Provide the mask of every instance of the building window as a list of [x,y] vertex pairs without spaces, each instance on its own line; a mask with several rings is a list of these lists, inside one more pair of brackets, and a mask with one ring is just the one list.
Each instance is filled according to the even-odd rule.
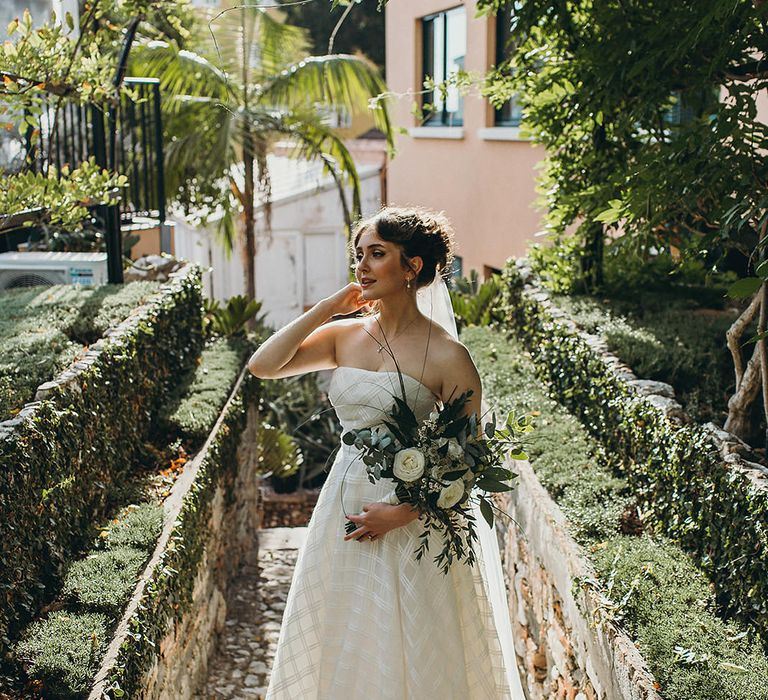
[[452,261],[450,277],[452,284],[456,279],[460,279],[463,275],[463,258],[458,255],[454,255]]
[[680,90],[672,91],[673,103],[671,107],[664,112],[662,116],[665,123],[672,126],[682,126],[698,118],[706,116],[710,121],[714,119],[719,107],[719,86],[709,90],[705,90],[694,94]]
[[[452,74],[464,69],[466,48],[466,18],[464,6],[422,18],[424,52],[423,59],[422,84],[428,77],[438,83],[444,81]],[[463,126],[463,99],[455,86],[449,86],[444,97],[439,89],[423,95],[422,108],[427,104],[431,104],[433,109],[425,112],[425,125],[442,126]]]
[[[512,2],[498,10],[496,17],[496,39],[495,66],[499,65],[507,59],[508,44],[511,35],[512,15]],[[494,109],[494,125],[502,127],[519,127],[522,117],[522,109],[513,96],[500,107]]]

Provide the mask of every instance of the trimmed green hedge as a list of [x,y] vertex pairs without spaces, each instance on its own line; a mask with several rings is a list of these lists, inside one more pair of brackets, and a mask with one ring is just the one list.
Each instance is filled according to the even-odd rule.
[[101,544],[109,549],[127,547],[149,551],[154,548],[161,530],[163,522],[163,509],[158,503],[145,503],[138,505],[130,505],[123,509],[120,515],[101,530]]
[[0,293],[0,420],[11,418],[24,404],[33,400],[37,387],[65,369],[82,351],[84,346],[97,341],[107,329],[117,326],[135,309],[157,293],[160,282],[137,281],[122,285],[104,285],[100,286],[62,285],[5,290]]
[[715,603],[708,581],[677,545],[664,539],[643,537],[615,537],[594,550],[592,558],[601,579],[612,583],[611,599],[621,601],[622,623],[636,641],[642,653],[652,664],[654,674],[661,685],[662,696],[671,700],[753,700],[768,698],[768,661],[757,640],[744,637],[746,633],[731,622],[725,622],[714,614]]
[[[67,608],[29,624],[15,648],[17,660],[24,667],[33,687],[44,697],[55,698],[81,697],[90,684],[107,647],[106,639],[130,597],[142,568],[156,544],[163,522],[163,506],[157,502],[126,506],[104,529],[90,555],[70,565],[58,602]],[[84,625],[90,629],[97,624],[97,645],[92,636],[83,634]]]
[[173,387],[159,413],[155,428],[157,434],[164,432],[184,440],[187,453],[197,450],[208,436],[242,368],[255,347],[256,337],[236,337],[218,338],[208,343],[202,352],[196,367],[180,378],[177,385]]
[[111,491],[129,476],[150,425],[164,399],[168,385],[176,381],[199,354],[202,341],[201,269],[190,264],[131,316],[120,330],[92,347],[71,383],[51,389],[48,397],[21,413],[17,418],[0,425],[0,557],[0,655],[4,656],[9,644],[43,601],[51,599],[61,584],[67,560],[86,544],[94,522],[104,517],[111,507]]
[[82,609],[102,611],[114,618],[119,614],[127,602],[136,583],[140,569],[147,557],[147,552],[129,547],[119,548],[95,552],[71,566],[65,579],[62,595],[75,609]]
[[633,523],[624,517],[634,503],[627,479],[613,475],[603,462],[601,446],[575,417],[548,395],[548,388],[537,377],[533,365],[518,341],[486,328],[466,328],[461,338],[470,350],[480,372],[487,401],[503,415],[510,411],[535,413],[535,431],[526,438],[526,449],[537,477],[567,516],[570,532],[584,548],[585,555],[594,562],[600,580],[579,584],[596,586],[605,604],[601,614],[623,626],[636,642],[667,700],[753,700],[768,697],[764,682],[768,675],[768,661],[756,641],[748,641],[734,623],[725,623],[717,617],[715,601],[709,585],[689,555],[665,537],[627,536],[620,533]]
[[724,464],[706,432],[698,425],[679,426],[616,377],[580,335],[552,316],[541,302],[525,292],[522,276],[512,260],[504,270],[504,305],[510,330],[517,334],[530,352],[539,377],[545,380],[553,395],[577,417],[602,446],[605,459],[615,471],[626,478],[650,526],[685,546],[716,585],[719,602],[754,626],[768,639],[768,502],[768,490],[757,483],[757,475]]
[[[90,554],[71,565],[65,578],[60,598],[75,619],[81,612],[104,612],[108,630],[116,623],[131,595],[148,556],[155,547],[163,524],[163,506],[159,503],[144,503],[139,505],[129,505],[100,529],[100,536]],[[195,406],[205,404],[203,415],[174,414],[174,410],[166,410],[162,415],[177,415],[177,420],[164,422],[166,439],[192,435],[197,430],[209,435],[245,363],[245,358],[253,340],[244,337],[230,340],[217,338],[207,342],[198,364],[180,377],[173,390],[175,405]],[[83,641],[75,634],[68,637],[73,660],[71,666],[63,667],[56,661],[60,648],[29,641],[52,636],[49,627],[56,629],[61,622],[54,616],[34,623],[26,630],[23,643],[17,646],[17,650],[30,678],[42,684],[46,697],[76,697],[79,691],[80,678],[95,673],[93,663],[99,664],[104,650],[93,660],[82,647]],[[209,382],[209,378],[215,383],[215,391]]]
[[106,616],[100,613],[73,613],[65,611],[58,611],[51,614],[46,620],[34,622],[19,646],[19,654],[35,660],[30,662],[29,673],[41,682],[45,697],[60,698],[76,698],[86,696],[101,659],[107,647],[109,623]]
[[169,621],[180,618],[190,607],[196,575],[204,554],[209,532],[208,528],[213,496],[222,479],[228,504],[234,500],[233,486],[237,467],[237,448],[246,423],[247,407],[256,400],[259,383],[257,379],[246,372],[238,392],[226,408],[222,424],[185,497],[166,548],[146,585],[139,607],[129,622],[130,633],[121,646],[118,658],[110,673],[110,684],[103,696],[111,698],[136,697],[140,695],[145,672],[151,667],[160,641],[166,634]]

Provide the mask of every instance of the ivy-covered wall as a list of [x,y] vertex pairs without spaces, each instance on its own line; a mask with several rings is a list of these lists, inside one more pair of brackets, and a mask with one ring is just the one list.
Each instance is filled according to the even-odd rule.
[[26,405],[16,417],[0,424],[0,619],[0,655],[4,654],[16,632],[36,611],[41,601],[51,597],[60,584],[67,560],[83,543],[95,520],[99,519],[109,504],[111,487],[131,470],[138,450],[170,384],[198,358],[202,341],[201,269],[189,264],[172,275],[154,296],[87,350],[84,357],[52,381],[39,386],[35,402]]
[[[194,674],[205,670],[207,647],[214,641],[209,628],[222,613],[221,609],[210,611],[209,606],[222,598],[222,589],[238,564],[240,548],[257,536],[254,515],[258,509],[255,434],[258,424],[256,401],[259,381],[244,369],[213,433],[185,475],[174,487],[175,492],[166,503],[166,524],[148,571],[129,604],[126,617],[118,628],[90,696],[100,698],[167,697],[168,688],[175,688],[173,697],[191,697],[196,690]],[[196,655],[186,664],[177,657],[191,651]]]
[[768,528],[768,481],[763,472],[735,460],[724,461],[709,429],[674,417],[681,414],[639,394],[589,341],[585,335],[553,311],[545,293],[535,285],[524,267],[510,260],[504,271],[503,306],[508,325],[530,352],[538,373],[547,383],[556,399],[568,408],[602,444],[610,466],[627,479],[649,526],[677,541],[690,551],[715,584],[720,603],[754,626],[768,639]]

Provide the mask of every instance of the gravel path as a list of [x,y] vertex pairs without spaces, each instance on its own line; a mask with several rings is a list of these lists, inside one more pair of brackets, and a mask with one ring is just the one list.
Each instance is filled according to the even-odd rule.
[[290,528],[270,528],[259,531],[259,548],[257,564],[244,565],[232,585],[224,631],[219,641],[218,654],[210,661],[208,681],[201,697],[210,700],[263,698],[266,691],[286,599],[298,551],[306,536],[306,527]]

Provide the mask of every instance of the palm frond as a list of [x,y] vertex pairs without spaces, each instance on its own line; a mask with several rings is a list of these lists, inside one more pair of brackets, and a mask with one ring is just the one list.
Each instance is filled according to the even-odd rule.
[[[207,181],[219,178],[227,171],[235,158],[232,133],[234,118],[228,110],[222,109],[218,101],[200,102],[203,98],[197,98],[167,116],[166,129],[175,134],[174,138],[168,139],[165,147],[166,179],[166,186],[169,192],[175,192],[184,187],[188,179],[192,178]],[[175,125],[185,123],[184,129]]]
[[[189,50],[181,49],[165,41],[149,41],[135,46],[132,52],[131,65],[131,74],[159,78],[162,91],[166,94],[194,98],[210,98],[222,101],[227,101],[232,98],[237,89],[237,84],[230,81],[226,73],[201,54]],[[171,104],[178,107],[178,101]]]
[[[333,107],[343,107],[351,113],[367,112],[371,100],[386,92],[386,86],[374,64],[365,58],[344,54],[321,56],[310,56],[282,71],[263,85],[260,103],[290,110],[312,107],[317,102]],[[372,110],[374,123],[386,136],[389,147],[393,149],[393,134],[386,99],[376,101],[377,108]]]
[[[294,146],[288,152],[289,157],[302,160],[320,160],[324,166],[323,170],[333,178],[338,190],[347,227],[351,230],[352,222],[360,216],[361,208],[360,182],[355,163],[342,138],[337,135],[333,129],[324,124],[318,115],[311,111],[297,111],[288,113],[269,109],[255,108],[243,116],[248,119],[253,129],[270,140],[287,137]],[[347,185],[351,189],[352,199],[352,209],[347,204],[345,189]]]
[[260,84],[266,77],[274,75],[291,63],[298,61],[309,53],[308,33],[305,29],[283,24],[276,12],[253,5],[230,8],[211,16],[208,33],[211,53],[219,65],[229,73],[238,75],[238,81],[243,82],[243,67],[247,66],[249,74],[248,84]]

